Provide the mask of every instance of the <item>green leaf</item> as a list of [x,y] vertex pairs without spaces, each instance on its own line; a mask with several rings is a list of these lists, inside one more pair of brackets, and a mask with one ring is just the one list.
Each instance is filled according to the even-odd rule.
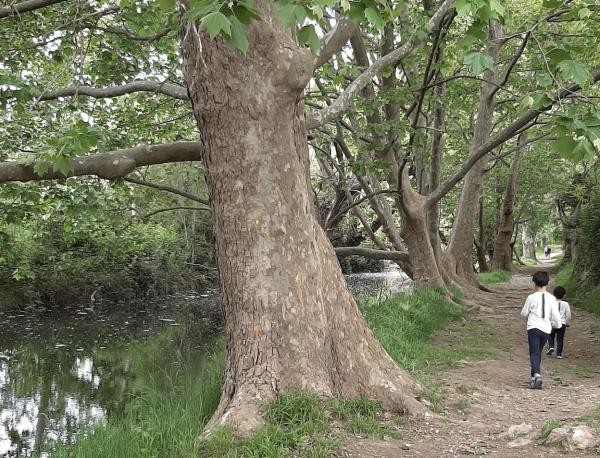
[[316,55],[320,48],[320,41],[318,36],[313,25],[308,25],[301,28],[298,32],[298,40],[300,44],[305,44],[309,45],[312,53]]
[[200,31],[206,30],[209,35],[212,40],[222,32],[226,35],[231,37],[231,23],[229,19],[222,13],[217,11],[209,14],[202,19],[200,26]]
[[551,77],[547,74],[538,74],[536,77],[538,85],[543,88],[547,88],[552,86],[553,85],[553,81]]
[[464,16],[469,14],[473,10],[471,2],[468,0],[457,0],[454,5],[455,8],[459,16]]
[[33,169],[35,174],[36,174],[41,177],[45,175],[48,171],[49,167],[48,163],[44,161],[40,161],[35,164]]
[[578,141],[576,146],[572,151],[569,159],[575,162],[589,161],[595,158],[595,153],[593,145],[586,139],[581,139],[583,140]]
[[53,162],[53,168],[65,176],[74,169],[73,161],[67,157],[63,156],[58,156]]
[[303,6],[292,4],[284,5],[279,8],[275,14],[281,18],[285,27],[290,27],[296,24],[302,24],[306,18],[306,11]]
[[571,157],[573,150],[577,147],[577,142],[570,136],[565,136],[563,137],[559,137],[554,143],[552,147],[553,151],[559,154],[563,157],[568,159]]
[[574,81],[580,85],[584,85],[591,77],[591,76],[587,68],[583,63],[579,61],[569,60],[565,60],[560,62],[558,66],[561,74],[564,79]]
[[533,94],[533,102],[531,106],[531,108],[535,110],[546,107],[552,104],[552,100],[547,94],[543,93]]
[[490,4],[489,5],[491,10],[496,13],[499,17],[503,17],[505,13],[505,9],[503,5],[497,0],[490,0]]
[[164,11],[166,12],[170,12],[174,10],[176,4],[176,0],[158,0],[159,7]]
[[244,1],[237,2],[232,8],[233,13],[241,23],[245,25],[249,25],[253,21],[260,21],[261,17],[259,11],[255,7],[251,0],[242,0]]
[[245,54],[249,47],[249,43],[246,36],[245,31],[241,23],[234,15],[231,19],[231,36],[230,43],[238,49]]
[[365,17],[369,22],[371,24],[380,31],[383,31],[385,23],[381,15],[377,9],[372,7],[367,7],[364,12]]
[[547,57],[551,60],[554,65],[558,65],[561,62],[565,60],[570,60],[571,58],[570,54],[565,50],[560,48],[555,48],[547,53]]
[[589,8],[585,7],[583,8],[581,8],[578,13],[580,19],[584,19],[589,17],[592,15],[592,11]]
[[341,0],[340,3],[341,6],[344,12],[346,12],[350,10],[350,4],[348,0]]
[[488,55],[480,52],[472,52],[465,55],[464,60],[464,64],[471,66],[472,70],[475,75],[479,75],[487,69],[491,69],[493,66],[493,62],[492,58]]

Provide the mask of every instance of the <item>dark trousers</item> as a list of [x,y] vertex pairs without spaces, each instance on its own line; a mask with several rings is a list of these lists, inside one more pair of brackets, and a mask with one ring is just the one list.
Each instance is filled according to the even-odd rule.
[[561,328],[557,329],[553,328],[551,333],[549,337],[549,348],[554,348],[555,335],[556,337],[557,344],[556,351],[556,355],[561,357],[563,349],[564,339],[566,330],[566,326],[564,324]]
[[541,368],[540,370],[542,352],[545,345],[548,339],[549,335],[540,330],[536,328],[534,328],[527,331],[528,335],[529,349],[531,368],[531,376],[533,377],[536,373],[541,375]]

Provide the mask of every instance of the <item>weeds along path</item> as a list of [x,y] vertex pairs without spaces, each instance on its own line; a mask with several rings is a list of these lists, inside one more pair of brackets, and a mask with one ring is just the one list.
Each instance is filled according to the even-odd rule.
[[[573,322],[565,337],[564,360],[544,356],[542,363],[544,390],[529,390],[529,363],[525,323],[519,314],[526,297],[531,291],[531,274],[536,270],[554,271],[553,263],[543,260],[540,266],[524,268],[514,273],[510,283],[494,285],[494,293],[474,293],[467,295],[468,302],[481,305],[467,319],[490,331],[487,341],[480,344],[495,348],[494,356],[485,360],[461,362],[459,367],[434,373],[431,379],[441,384],[445,391],[444,410],[436,417],[428,418],[413,425],[403,440],[384,441],[372,439],[361,439],[348,442],[341,456],[350,457],[438,457],[488,455],[499,457],[541,457],[566,455],[558,448],[532,444],[517,448],[508,447],[508,440],[499,437],[509,426],[523,423],[532,424],[535,432],[540,433],[545,422],[549,420],[572,422],[597,410],[600,404],[600,321],[598,317],[573,307]],[[445,329],[437,338],[439,345],[450,347],[466,338],[473,327],[458,323]],[[580,457],[598,456],[597,451],[575,451],[568,455]]]

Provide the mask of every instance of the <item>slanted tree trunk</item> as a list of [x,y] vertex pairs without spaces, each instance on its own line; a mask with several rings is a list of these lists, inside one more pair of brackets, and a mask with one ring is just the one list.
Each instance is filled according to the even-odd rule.
[[534,259],[537,263],[535,236],[535,234],[531,232],[528,224],[524,224],[522,232],[522,237],[523,257],[527,259]]
[[398,198],[398,206],[401,212],[402,236],[408,248],[413,268],[413,280],[417,285],[436,286],[445,290],[446,285],[439,269],[429,235],[429,229],[426,216],[427,212],[426,197],[414,191],[411,186],[407,168],[403,168],[401,176],[401,192]]
[[527,140],[527,133],[522,133],[518,139],[518,148],[509,170],[506,188],[504,196],[500,223],[495,243],[494,254],[492,260],[492,268],[508,271],[512,271],[512,248],[511,243],[514,226],[514,216],[513,212],[515,199],[517,190],[518,178],[520,171],[524,146]]
[[480,197],[479,204],[479,212],[478,216],[479,228],[479,240],[475,240],[475,245],[476,251],[479,267],[479,272],[488,272],[489,270],[485,252],[485,236],[484,213],[484,206],[483,199],[484,198]]
[[[479,286],[473,267],[472,257],[474,234],[479,201],[483,184],[485,168],[487,163],[486,155],[470,169],[465,178],[460,197],[459,204],[448,249],[445,254],[445,266],[450,274],[456,281],[465,286]],[[485,71],[483,76],[485,81],[481,83],[477,118],[472,143],[470,147],[470,155],[475,154],[477,148],[488,139],[492,125],[496,94],[496,85],[485,82],[495,80],[495,71],[493,69]],[[494,69],[498,62],[503,41],[499,39],[502,35],[501,26],[493,20],[490,24],[489,35],[491,43],[488,48],[488,53],[494,63]]]
[[361,394],[380,400],[386,406],[414,412],[423,412],[423,406],[410,395],[418,387],[390,358],[369,330],[347,287],[333,249],[317,221],[310,188],[302,91],[312,74],[313,60],[309,52],[296,46],[291,34],[273,15],[275,4],[262,0],[257,2],[263,21],[252,23],[247,31],[250,48],[245,56],[221,39],[213,40],[184,23],[183,38],[184,73],[204,147],[203,158],[215,230],[215,248],[221,284],[221,300],[225,318],[227,360],[221,401],[208,427],[227,424],[240,434],[251,432],[261,425],[260,405],[289,389],[303,389],[325,396],[357,396]]

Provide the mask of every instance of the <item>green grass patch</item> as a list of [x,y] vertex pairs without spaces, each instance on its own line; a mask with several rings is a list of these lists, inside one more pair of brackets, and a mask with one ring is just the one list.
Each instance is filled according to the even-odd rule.
[[508,282],[512,276],[509,272],[502,270],[495,270],[488,272],[482,272],[477,274],[479,281],[484,284],[490,284]]
[[587,425],[597,431],[600,431],[600,407],[596,407],[593,411],[586,415],[581,417],[580,420]]
[[550,419],[552,420],[547,420],[543,425],[541,431],[540,438],[542,442],[546,441],[549,436],[553,430],[561,426],[561,422],[560,421],[555,419]]
[[153,367],[153,373],[157,376],[151,376],[146,379],[147,385],[134,392],[122,415],[110,421],[106,421],[91,430],[79,435],[75,443],[57,446],[51,453],[52,458],[65,458],[69,457],[85,458],[108,457],[114,458],[185,457],[198,457],[200,442],[199,437],[205,422],[215,410],[220,398],[224,357],[221,342],[191,367],[186,367],[184,362],[176,357],[168,369]]

